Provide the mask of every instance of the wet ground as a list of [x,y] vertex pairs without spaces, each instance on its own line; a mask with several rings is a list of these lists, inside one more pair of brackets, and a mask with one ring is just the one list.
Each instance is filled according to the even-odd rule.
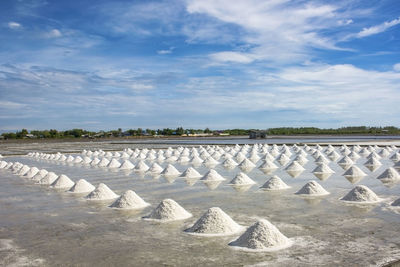
[[[246,174],[258,183],[245,191],[239,191],[227,184],[239,172],[238,168],[226,170],[220,164],[214,168],[227,180],[218,185],[207,185],[199,180],[192,184],[183,179],[168,180],[163,177],[142,176],[133,172],[113,171],[105,168],[89,167],[78,164],[69,164],[21,156],[5,157],[5,161],[16,161],[60,174],[67,174],[73,181],[83,178],[95,185],[102,182],[119,194],[129,189],[133,190],[152,206],[138,211],[120,211],[106,207],[111,203],[90,203],[82,197],[36,185],[28,180],[12,174],[9,170],[0,170],[0,265],[75,266],[199,266],[247,266],[251,265],[270,266],[376,266],[400,257],[400,211],[390,207],[391,202],[400,197],[400,185],[384,186],[376,177],[394,163],[387,159],[382,160],[383,165],[373,173],[363,166],[364,158],[358,159],[357,164],[368,175],[356,184],[366,185],[386,201],[370,205],[348,205],[338,200],[355,186],[342,176],[344,170],[335,163],[328,164],[336,173],[323,182],[319,180],[310,172],[316,167],[312,157],[308,156],[309,161],[305,166],[306,170],[297,178],[290,177],[281,166],[275,173],[293,188],[279,192],[266,192],[258,188],[271,177],[256,169]],[[236,250],[226,245],[237,236],[223,237],[200,237],[186,234],[182,231],[192,224],[210,207],[218,206],[241,225],[249,226],[259,218],[266,218],[278,227],[282,233],[294,240],[294,245],[288,249],[266,253],[253,253]],[[145,221],[140,218],[148,213],[164,198],[172,198],[195,216],[187,220],[163,224]],[[310,180],[317,180],[331,195],[315,198],[302,198],[294,193]],[[195,167],[202,175],[209,170],[206,166]],[[178,170],[183,171],[190,165],[173,164]],[[135,145],[125,145],[125,148],[135,148]],[[160,163],[164,167],[168,163]]]

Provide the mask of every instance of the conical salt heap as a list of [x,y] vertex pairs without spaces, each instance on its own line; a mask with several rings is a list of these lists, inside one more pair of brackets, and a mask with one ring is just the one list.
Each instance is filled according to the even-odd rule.
[[310,181],[305,185],[298,191],[294,194],[302,195],[313,196],[321,196],[330,194],[329,192],[325,190],[322,186],[315,181]]
[[39,171],[40,170],[36,167],[32,167],[24,176],[24,177],[32,179],[30,178],[33,178]]
[[58,178],[58,174],[57,176],[54,172],[48,172],[47,175],[37,182],[39,184],[46,185],[50,185]]
[[219,162],[212,157],[210,156],[204,160],[203,164],[208,167],[210,167],[218,165],[221,162]]
[[184,231],[192,234],[210,236],[222,236],[235,234],[241,231],[244,228],[238,224],[228,215],[218,207],[212,207],[207,210],[207,212],[202,215],[196,222],[193,226]]
[[192,216],[193,215],[188,212],[176,202],[174,200],[170,199],[165,199],[147,216],[143,217],[143,219],[151,220],[155,220],[163,222],[167,222],[171,221],[182,220],[192,217]]
[[111,200],[119,197],[119,195],[115,194],[108,186],[103,183],[100,183],[96,188],[85,197],[88,200]]
[[121,164],[120,169],[123,170],[131,170],[135,167],[133,163],[127,159]]
[[86,165],[89,165],[92,161],[93,160],[89,157],[87,156],[86,155],[83,159],[82,163]]
[[19,176],[23,176],[29,172],[31,168],[27,165],[24,165],[23,167],[19,169],[17,173]]
[[199,165],[203,163],[203,159],[202,159],[197,155],[196,155],[191,159],[190,163],[194,165]]
[[148,172],[154,175],[159,175],[163,170],[163,169],[159,164],[155,163],[153,163],[149,169]]
[[218,172],[213,169],[212,169],[204,175],[201,179],[201,180],[206,181],[220,181],[227,180],[221,176]]
[[379,160],[380,159],[374,158],[376,157],[372,157],[368,159],[364,164],[364,166],[365,166],[372,172],[379,168],[382,164]]
[[139,172],[144,172],[148,171],[149,167],[143,160],[140,160],[137,164],[134,169],[134,171]]
[[400,160],[400,153],[398,152],[397,152],[393,154],[390,158],[393,162],[399,162]]
[[84,179],[80,179],[72,186],[68,192],[80,194],[78,193],[89,193],[95,190],[95,186],[94,186],[88,182]]
[[328,156],[328,157],[331,161],[335,161],[340,158],[339,152],[338,154],[336,151],[333,151],[329,153]]
[[290,188],[290,186],[289,186],[285,183],[276,175],[274,175],[265,183],[260,187],[264,190],[282,190]]
[[335,173],[327,164],[323,163],[324,164],[317,165],[317,166],[312,172],[316,177],[323,181],[324,180],[328,179],[331,175]]
[[67,176],[63,174],[62,173],[51,185],[52,187],[58,189],[70,189],[73,185],[74,187],[74,182]]
[[230,184],[235,185],[249,185],[256,184],[256,182],[254,181],[244,173],[243,172],[239,172],[231,181]]
[[354,165],[347,169],[347,170],[343,175],[344,177],[352,183],[356,183],[362,179],[363,177],[367,175],[358,167]]
[[400,181],[400,175],[393,167],[389,167],[391,168],[386,169],[382,174],[377,177],[381,182],[386,183],[392,183]]
[[259,170],[260,170],[266,174],[269,174],[273,172],[277,169],[278,169],[278,166],[271,161],[267,160],[265,160],[264,163],[263,163],[259,166]]
[[344,196],[341,200],[350,202],[365,203],[373,203],[380,202],[382,199],[379,198],[372,190],[367,187],[363,185],[356,185],[350,192]]
[[83,161],[82,157],[78,156],[77,155],[73,161],[73,163],[77,163],[77,164],[82,162]]
[[190,167],[186,169],[180,176],[181,178],[192,179],[197,179],[202,177],[202,175],[196,170],[192,167]]
[[33,180],[31,181],[37,182],[39,181],[48,174],[48,171],[44,169],[41,169],[36,175],[31,178]]
[[141,209],[150,205],[150,204],[146,202],[133,191],[132,190],[128,190],[122,194],[115,202],[110,205],[111,208],[126,209]]
[[290,247],[292,245],[292,241],[291,241],[285,236],[272,224],[268,220],[262,219],[257,222],[251,226],[237,239],[228,244],[231,246],[234,246],[248,250],[259,251],[273,251],[282,249]]
[[66,159],[65,161],[68,162],[72,162],[76,159],[71,155],[69,155]]
[[292,163],[288,165],[285,169],[288,174],[294,178],[295,178],[301,174],[301,173],[306,169],[302,167],[297,161],[293,161]]
[[282,166],[286,165],[290,160],[290,158],[284,154],[280,154],[280,155],[277,159],[277,160],[280,164]]
[[315,163],[318,165],[319,164],[324,164],[322,163],[327,164],[330,162],[325,156],[321,155],[315,159]]
[[100,163],[100,159],[97,157],[96,157],[91,161],[90,165],[92,166],[96,166]]
[[256,167],[256,166],[253,162],[246,158],[237,166],[242,170],[242,171],[247,172],[251,171],[252,169]]
[[0,161],[0,168],[2,169],[6,167],[8,163],[9,162],[4,161]]
[[181,174],[172,164],[168,164],[161,173],[162,175],[171,177],[175,177],[180,175]]
[[304,166],[308,161],[309,160],[305,157],[307,156],[301,155],[299,155],[293,160],[296,161],[302,166]]
[[102,158],[98,164],[97,165],[97,166],[102,167],[106,167],[110,162],[107,158],[103,157],[105,158]]
[[107,166],[109,168],[118,168],[122,165],[121,164],[117,159],[113,158]]
[[231,169],[235,168],[238,164],[236,161],[231,158],[227,158],[223,163],[223,165],[222,163],[223,167],[228,168],[226,169]]
[[342,159],[337,162],[339,166],[340,165],[344,170],[346,170],[355,163],[347,156],[344,156]]

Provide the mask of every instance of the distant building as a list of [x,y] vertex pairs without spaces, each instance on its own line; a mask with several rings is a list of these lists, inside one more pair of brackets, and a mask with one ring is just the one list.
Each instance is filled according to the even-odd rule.
[[268,137],[267,136],[267,132],[265,131],[255,130],[253,130],[249,132],[249,138],[252,139],[257,139],[261,138],[260,139]]

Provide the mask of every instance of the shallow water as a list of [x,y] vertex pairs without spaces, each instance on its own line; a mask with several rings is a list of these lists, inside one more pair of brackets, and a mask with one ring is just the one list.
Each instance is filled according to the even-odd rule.
[[[9,170],[0,170],[0,265],[23,264],[52,266],[56,265],[103,266],[117,265],[124,266],[143,266],[156,265],[179,266],[210,266],[227,265],[232,266],[255,265],[289,266],[320,265],[328,266],[347,265],[365,266],[378,265],[387,261],[400,258],[400,212],[388,207],[389,203],[400,196],[399,184],[388,188],[375,178],[393,163],[388,159],[380,160],[384,165],[372,173],[363,166],[364,158],[358,159],[357,164],[367,175],[358,184],[366,185],[386,201],[371,205],[349,205],[337,200],[354,187],[343,175],[344,170],[335,163],[328,164],[336,173],[322,182],[311,173],[315,166],[313,157],[308,156],[309,162],[305,165],[306,171],[296,178],[291,177],[280,167],[275,173],[293,188],[279,192],[266,192],[258,189],[269,177],[256,168],[246,174],[258,184],[243,192],[237,192],[229,183],[240,169],[226,170],[220,164],[214,168],[227,179],[212,190],[199,180],[191,186],[179,178],[173,181],[161,177],[141,176],[133,172],[114,171],[104,168],[86,167],[80,164],[69,164],[21,156],[4,158],[8,161],[16,161],[60,174],[67,174],[73,181],[83,178],[95,185],[102,181],[119,195],[130,188],[152,206],[138,211],[120,211],[106,207],[111,202],[99,203],[89,202],[78,196],[33,184],[28,180],[12,174]],[[193,224],[208,208],[217,205],[241,225],[249,226],[259,218],[266,218],[278,227],[282,233],[294,241],[294,245],[288,249],[266,253],[253,253],[236,250],[226,244],[238,236],[218,237],[202,237],[185,234],[183,230]],[[145,221],[140,218],[148,213],[164,198],[172,198],[195,216],[187,220],[163,224]],[[293,194],[310,180],[317,180],[331,195],[315,198],[304,198]],[[173,164],[181,172],[191,165]],[[203,166],[195,168],[202,174],[206,173],[209,169]],[[168,163],[161,163],[164,168]]]

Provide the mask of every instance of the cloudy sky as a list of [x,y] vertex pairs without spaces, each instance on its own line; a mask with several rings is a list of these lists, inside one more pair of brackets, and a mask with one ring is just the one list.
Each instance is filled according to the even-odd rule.
[[400,126],[400,4],[398,0],[337,0],[333,1],[285,0],[246,0],[242,1],[218,0],[135,1],[121,0],[110,1],[98,0],[77,1],[49,0],[1,0],[0,5],[0,130],[56,128],[60,130],[73,128],[98,129],[158,128],[171,127],[224,129],[229,128],[261,128],[295,126],[337,127],[355,125],[383,126],[388,125]]

